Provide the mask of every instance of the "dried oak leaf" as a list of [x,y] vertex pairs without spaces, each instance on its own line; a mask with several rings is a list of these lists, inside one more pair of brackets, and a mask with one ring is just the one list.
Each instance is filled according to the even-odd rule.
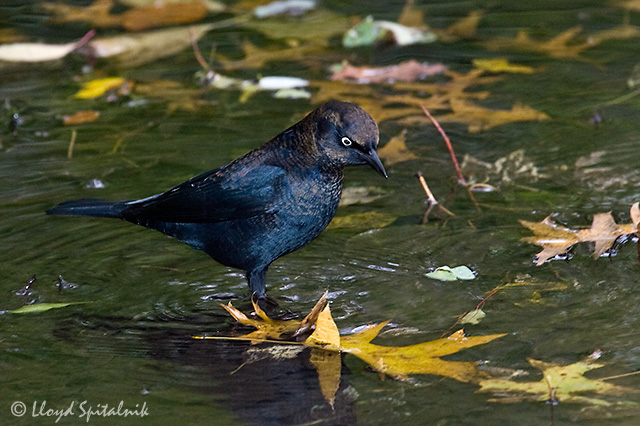
[[536,255],[537,259],[536,263],[537,267],[552,258],[566,253],[570,247],[580,242],[594,242],[594,257],[598,258],[611,248],[618,237],[638,232],[638,224],[635,222],[640,220],[640,212],[639,203],[635,203],[631,208],[631,216],[634,223],[617,225],[611,213],[599,213],[594,215],[591,228],[585,229],[573,230],[557,224],[549,216],[540,222],[519,221],[522,225],[528,228],[533,232],[535,236],[522,238],[522,241],[541,246],[543,250]]
[[54,14],[54,21],[60,23],[83,21],[90,22],[93,26],[100,27],[121,26],[129,31],[140,31],[161,26],[196,22],[202,19],[211,10],[206,2],[197,0],[179,3],[167,1],[162,1],[133,8],[119,14],[111,14],[114,4],[113,0],[96,0],[87,7],[72,6],[59,3],[43,3],[41,7]]
[[543,378],[536,382],[519,382],[502,379],[486,379],[479,382],[480,388],[477,392],[490,392],[499,394],[498,398],[490,400],[494,402],[519,402],[524,400],[581,403],[592,405],[612,405],[608,400],[582,395],[584,393],[600,395],[624,395],[630,393],[638,393],[638,389],[617,386],[602,380],[595,380],[584,377],[584,372],[603,367],[603,364],[598,364],[589,359],[565,366],[561,366],[532,359],[528,359],[530,364],[542,371]]

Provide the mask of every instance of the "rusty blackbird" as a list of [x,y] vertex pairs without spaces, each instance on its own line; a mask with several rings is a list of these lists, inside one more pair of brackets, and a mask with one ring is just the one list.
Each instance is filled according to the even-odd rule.
[[388,176],[377,154],[379,136],[377,123],[363,109],[352,103],[330,101],[313,111],[302,120],[260,147],[226,165],[195,177],[163,193],[137,200],[112,202],[93,199],[83,199],[64,202],[48,210],[48,214],[118,218],[162,232],[206,253],[219,263],[245,271],[250,288],[258,298],[266,298],[265,275],[270,264],[280,257],[304,246],[319,235],[334,216],[341,196],[344,166],[369,164],[379,175]]

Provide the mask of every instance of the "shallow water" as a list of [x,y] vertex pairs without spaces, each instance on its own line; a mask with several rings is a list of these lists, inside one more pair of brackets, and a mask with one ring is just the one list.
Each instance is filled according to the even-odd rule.
[[[307,100],[278,100],[263,92],[240,104],[238,92],[209,90],[198,109],[167,112],[167,100],[151,99],[142,104],[73,99],[83,61],[76,57],[55,64],[0,68],[0,96],[12,109],[2,109],[5,124],[16,111],[24,122],[13,136],[6,124],[0,129],[0,256],[4,259],[0,282],[3,312],[34,302],[87,302],[38,314],[1,314],[0,353],[1,382],[0,415],[3,424],[53,424],[53,416],[34,416],[33,406],[65,410],[73,402],[147,407],[149,417],[90,419],[107,424],[302,424],[565,425],[636,425],[640,409],[630,405],[593,406],[575,403],[514,402],[506,405],[489,401],[494,395],[475,393],[478,386],[435,376],[413,376],[413,382],[385,381],[354,356],[343,356],[343,370],[334,410],[324,400],[308,351],[285,359],[261,358],[246,343],[192,340],[193,335],[207,333],[236,334],[237,328],[217,303],[230,301],[249,312],[248,289],[242,275],[163,235],[118,221],[45,216],[44,211],[62,200],[78,198],[133,199],[160,192],[196,174],[221,165],[265,142],[314,108]],[[376,344],[408,345],[439,338],[464,312],[474,308],[494,287],[519,280],[534,284],[501,290],[482,307],[488,316],[478,325],[465,325],[468,335],[507,333],[502,339],[449,356],[450,360],[482,361],[491,367],[526,370],[525,381],[542,379],[526,358],[565,365],[580,361],[596,349],[604,350],[603,368],[585,374],[594,379],[640,370],[640,303],[638,251],[632,242],[620,247],[616,257],[593,259],[588,245],[575,246],[571,261],[555,261],[536,268],[532,261],[539,248],[519,240],[531,234],[517,220],[539,221],[555,212],[554,220],[572,228],[590,225],[594,213],[611,211],[619,223],[629,223],[629,206],[638,200],[640,154],[638,130],[639,96],[609,106],[610,101],[631,92],[626,83],[639,59],[636,38],[608,41],[584,51],[581,60],[552,58],[538,53],[485,50],[482,41],[515,36],[517,29],[529,29],[534,37],[547,40],[578,24],[589,34],[621,24],[626,13],[616,5],[595,1],[554,2],[535,0],[525,4],[509,2],[439,2],[422,5],[428,24],[441,29],[481,7],[486,11],[474,41],[348,51],[331,42],[335,55],[362,64],[388,65],[411,58],[444,63],[458,72],[468,72],[472,58],[508,56],[511,61],[543,70],[532,74],[505,75],[501,81],[471,89],[491,91],[485,106],[504,110],[519,102],[549,114],[550,120],[510,123],[470,135],[463,124],[443,123],[461,159],[465,153],[489,164],[521,148],[544,177],[515,174],[512,182],[490,181],[498,191],[474,194],[481,207],[478,212],[462,187],[454,188],[455,173],[441,138],[431,125],[408,126],[407,145],[420,159],[389,165],[386,181],[365,167],[346,171],[346,186],[374,186],[386,195],[370,203],[339,208],[338,216],[377,211],[394,217],[388,226],[329,229],[310,245],[273,263],[268,275],[269,295],[293,313],[306,314],[325,289],[329,289],[332,313],[341,331],[348,333],[359,325],[393,319]],[[54,44],[75,39],[88,28],[48,24],[34,3],[6,2],[0,8],[0,24]],[[171,79],[195,89],[193,74],[200,69],[189,49],[174,57],[131,69],[95,68],[136,81]],[[261,70],[243,70],[231,75],[248,79],[260,72],[326,80],[326,71],[291,62],[273,62]],[[323,6],[344,14],[396,20],[403,3],[383,2],[364,12],[357,2],[328,2]],[[420,169],[434,192],[457,216],[422,224],[425,196],[414,175]],[[78,126],[73,158],[66,158],[72,128],[62,126],[59,117],[86,107],[102,111],[98,121]],[[465,264],[479,274],[474,281],[443,283],[424,277],[431,267]],[[201,42],[231,53],[243,37],[261,38],[246,30],[232,28],[209,33]],[[403,128],[391,119],[381,123],[381,146]],[[639,375],[609,382],[640,390]],[[14,401],[24,401],[29,411],[22,418],[10,414]],[[640,403],[638,393],[604,399]],[[25,295],[17,294],[34,275],[37,279]],[[629,12],[630,24],[640,25],[640,12]],[[58,276],[73,284],[59,292]],[[77,415],[59,421],[70,425],[81,421]],[[97,178],[105,188],[86,187]],[[590,164],[591,153],[604,151]],[[603,121],[593,123],[596,112]]]

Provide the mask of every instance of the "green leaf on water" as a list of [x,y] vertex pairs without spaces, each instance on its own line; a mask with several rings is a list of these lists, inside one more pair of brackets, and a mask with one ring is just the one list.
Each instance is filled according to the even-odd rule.
[[465,314],[460,320],[460,324],[478,324],[486,315],[486,314],[483,310],[478,308]]
[[427,277],[438,280],[443,281],[470,280],[475,279],[475,275],[472,270],[465,266],[460,266],[453,268],[447,266],[443,266],[437,268],[433,271],[426,274]]
[[40,303],[29,305],[25,305],[17,309],[8,312],[21,314],[26,313],[35,313],[47,311],[53,309],[61,308],[66,307],[72,305],[86,303],[84,302],[64,302],[60,303]]

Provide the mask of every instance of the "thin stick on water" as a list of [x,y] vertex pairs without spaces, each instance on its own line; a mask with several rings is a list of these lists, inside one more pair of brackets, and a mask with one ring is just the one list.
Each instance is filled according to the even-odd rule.
[[211,69],[210,65],[205,61],[201,53],[198,45],[196,40],[194,28],[190,26],[189,30],[191,43],[195,58],[202,68],[207,71],[210,71]]
[[611,380],[626,377],[640,374],[640,371],[636,371],[634,372],[633,372],[611,376],[598,379],[599,380],[603,381],[604,380]]
[[67,156],[68,159],[72,159],[74,147],[77,135],[77,131],[74,129],[73,131],[72,129],[71,137],[68,149]]
[[446,144],[449,151],[456,171],[458,176],[459,183],[464,186],[467,186],[467,183],[462,173],[457,160],[450,140],[447,135],[442,128],[439,123],[430,113],[424,105],[420,105],[424,113],[431,121],[437,129],[443,138]]
[[461,323],[462,319],[471,312],[476,311],[482,308],[489,298],[490,298],[494,295],[500,290],[506,286],[498,286],[492,290],[489,294],[480,301],[473,310],[468,311],[458,317],[457,321],[447,330],[439,338],[443,338],[450,333],[453,328],[457,325]]
[[86,44],[95,36],[96,32],[94,29],[92,29],[86,33],[82,38],[75,43],[75,45],[74,49],[78,49]]
[[458,182],[465,187],[468,193],[470,198],[475,205],[476,209],[480,210],[479,206],[472,193],[468,184],[465,179],[463,175],[460,167],[455,155],[452,145],[449,138],[438,122],[431,114],[424,105],[420,105],[424,113],[431,121],[437,129],[443,138],[446,144],[451,156],[451,158],[458,176]]
[[428,198],[430,203],[434,205],[438,204],[438,202],[431,191],[424,177],[420,171],[418,171],[416,175],[424,190]]
[[447,214],[451,216],[455,216],[455,214],[450,211],[445,207],[439,203],[431,191],[424,177],[419,170],[416,175],[421,185],[427,196],[428,200],[428,208],[423,217],[422,224],[426,223],[428,221],[428,217],[433,208],[436,206],[440,209]]

